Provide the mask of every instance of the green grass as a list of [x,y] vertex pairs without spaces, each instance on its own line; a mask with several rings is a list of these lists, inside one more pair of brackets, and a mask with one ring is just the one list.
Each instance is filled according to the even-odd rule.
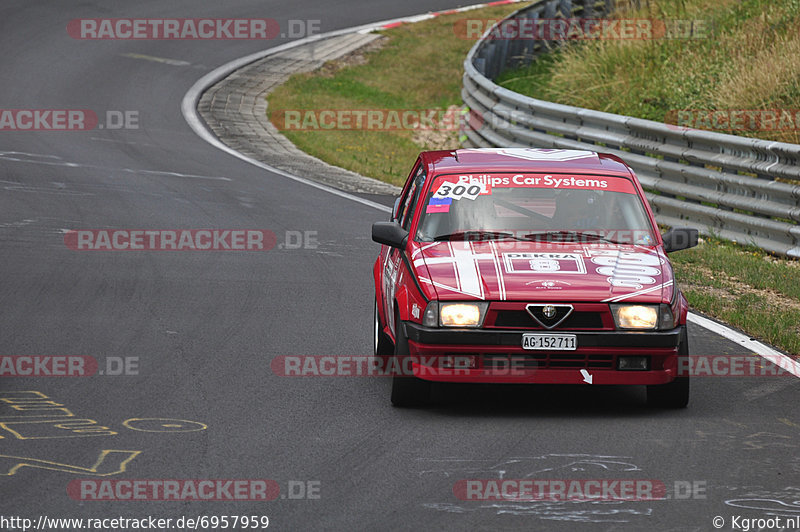
[[756,248],[737,245],[724,240],[713,238],[703,238],[701,244],[695,248],[674,253],[670,256],[677,279],[692,307],[704,313],[718,318],[790,353],[800,356],[800,262],[776,258]]
[[[800,100],[800,0],[721,0],[713,2],[702,0],[659,0],[641,3],[643,7],[619,12],[615,15],[624,18],[678,19],[702,20],[707,28],[707,38],[688,39],[618,40],[587,41],[571,45],[529,67],[505,71],[496,82],[509,89],[539,99],[675,124],[677,110],[798,109]],[[735,134],[795,143],[800,142],[798,131],[721,131]]]
[[[454,28],[457,20],[466,18],[499,19],[522,6],[518,4],[477,10],[440,17],[415,24],[408,24],[382,32],[388,41],[382,48],[367,55],[368,63],[337,69],[333,67],[327,71],[296,75],[268,96],[268,112],[270,116],[288,109],[442,109],[462,105],[460,94],[464,58],[475,41],[458,37]],[[284,131],[285,135],[301,149],[332,164],[397,185],[402,184],[419,152],[425,149],[459,147],[456,132],[445,137],[443,145],[434,146],[415,140],[410,130],[397,131]]]

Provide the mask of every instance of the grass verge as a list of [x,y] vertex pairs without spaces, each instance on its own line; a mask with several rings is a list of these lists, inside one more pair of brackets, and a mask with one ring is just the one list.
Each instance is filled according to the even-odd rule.
[[[669,123],[772,140],[800,143],[800,116],[797,112],[800,94],[800,0],[651,0],[630,8],[618,10],[614,16],[620,18],[697,21],[697,38],[637,40],[627,39],[586,41],[563,48],[543,61],[536,61],[529,67],[505,71],[496,82],[510,90],[544,100]],[[704,121],[713,115],[687,111],[718,110],[721,116],[733,116],[729,111],[742,110],[776,111],[774,123],[766,119],[769,115],[749,114],[758,118],[733,125],[738,129],[714,128],[727,123]],[[679,122],[678,111],[683,111],[688,120]]]
[[800,353],[800,261],[776,258],[756,248],[742,246],[721,239],[704,237],[696,248],[675,253],[670,256],[677,279],[691,306],[703,313],[717,318],[796,356]]
[[[524,4],[511,4],[438,17],[415,24],[406,24],[381,32],[384,38],[366,51],[327,64],[319,71],[294,76],[268,96],[268,114],[273,117],[289,110],[353,109],[357,110],[376,109],[448,110],[462,105],[460,94],[464,58],[475,41],[457,36],[456,23],[466,18],[485,19],[501,19]],[[416,133],[402,129],[389,131],[347,130],[284,130],[284,134],[300,149],[332,164],[401,186],[420,150],[445,149],[458,147],[457,131],[425,131]]]
[[[369,49],[326,65],[316,72],[296,75],[268,97],[270,114],[299,109],[444,109],[461,104],[460,93],[463,59],[474,42],[456,37],[453,28],[457,21],[467,17],[481,19],[500,18],[520,6],[516,4],[446,16],[381,32],[385,39]],[[508,87],[539,97],[654,119],[663,119],[662,110],[674,108],[700,108],[707,103],[708,88],[726,80],[758,78],[757,68],[770,68],[777,63],[750,65],[738,51],[736,61],[714,72],[694,71],[691,62],[702,60],[705,69],[724,61],[711,39],[693,51],[694,42],[677,42],[674,49],[652,42],[634,42],[630,51],[610,49],[622,43],[588,45],[610,48],[608,73],[597,64],[575,72],[576,83],[569,82],[574,64],[563,61],[579,61],[581,46],[543,58],[529,69],[504,74]],[[699,247],[671,255],[676,276],[692,307],[703,313],[718,318],[794,355],[800,354],[800,261],[778,259],[756,249],[713,238],[703,238]],[[401,184],[420,150],[458,147],[456,133],[422,136],[406,131],[285,131],[286,136],[301,149],[332,164],[394,184]],[[714,17],[722,22],[715,28],[746,27],[746,21],[757,18],[757,29],[775,23],[775,13],[796,18],[794,4],[800,9],[800,1],[778,2],[741,1],[721,0],[708,9],[699,0],[648,1],[649,9],[657,9],[661,18]],[[777,74],[771,89],[762,89],[760,108],[778,107],[800,95],[800,76],[789,82]],[[634,70],[623,81],[631,84],[631,94],[619,90],[619,84],[588,83],[592,76],[606,76],[627,68]],[[747,44],[748,54],[769,58],[780,39],[772,35]],[[727,54],[736,42],[728,38],[720,45]],[[562,82],[564,100],[549,91]],[[676,73],[663,66],[685,61]],[[730,94],[739,89],[728,84]]]

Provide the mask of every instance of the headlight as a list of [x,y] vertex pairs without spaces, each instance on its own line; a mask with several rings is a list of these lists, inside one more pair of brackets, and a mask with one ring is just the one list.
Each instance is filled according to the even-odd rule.
[[617,327],[621,329],[655,329],[658,324],[658,306],[642,305],[610,305]]
[[448,327],[479,327],[482,323],[483,319],[488,303],[483,302],[481,303],[439,303],[439,309],[440,325]]

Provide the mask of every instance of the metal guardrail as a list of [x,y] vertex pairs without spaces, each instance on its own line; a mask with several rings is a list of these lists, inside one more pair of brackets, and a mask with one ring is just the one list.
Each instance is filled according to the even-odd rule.
[[[800,258],[800,145],[768,141],[675,126],[657,122],[537,100],[500,87],[492,81],[506,68],[528,64],[539,54],[549,51],[553,44],[534,40],[503,40],[488,38],[491,28],[469,52],[464,64],[462,99],[472,112],[469,126],[462,128],[466,147],[531,147],[593,150],[618,155],[633,168],[644,187],[659,222],[668,225],[695,225],[703,232],[747,244],[752,244],[772,253]],[[529,19],[565,17],[596,18],[610,12],[614,0],[541,0],[510,15],[508,19]]]

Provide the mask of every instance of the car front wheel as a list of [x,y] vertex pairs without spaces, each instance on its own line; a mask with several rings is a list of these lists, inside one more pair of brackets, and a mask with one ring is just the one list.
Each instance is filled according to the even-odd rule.
[[[392,382],[391,402],[395,407],[417,407],[426,405],[430,401],[431,391],[431,383],[410,375],[400,375],[394,374]],[[406,364],[406,360],[409,356],[409,351],[408,340],[405,335],[403,327],[398,315],[395,320],[395,345],[394,354],[397,359],[397,366],[400,368],[410,367],[410,364]]]
[[383,327],[380,321],[377,299],[376,299],[374,307],[374,324],[373,331],[374,357],[387,357],[394,354],[394,347],[391,341],[383,331]]
[[[690,379],[689,375],[676,377],[672,382],[660,385],[647,385],[647,401],[649,406],[660,408],[684,408],[688,405],[690,390]],[[679,360],[689,357],[688,337],[685,326],[681,335],[681,337],[678,353]],[[688,366],[679,362],[678,367],[680,368]]]

